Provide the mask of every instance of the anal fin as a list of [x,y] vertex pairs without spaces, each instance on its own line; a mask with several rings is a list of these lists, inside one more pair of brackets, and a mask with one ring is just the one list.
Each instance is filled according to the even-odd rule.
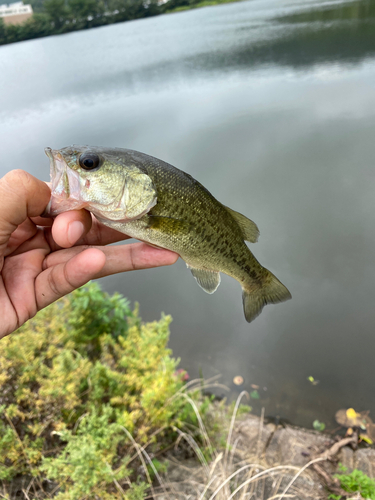
[[217,289],[221,281],[219,272],[212,271],[201,269],[191,267],[187,263],[187,266],[191,271],[199,286],[206,292],[210,294],[214,293]]

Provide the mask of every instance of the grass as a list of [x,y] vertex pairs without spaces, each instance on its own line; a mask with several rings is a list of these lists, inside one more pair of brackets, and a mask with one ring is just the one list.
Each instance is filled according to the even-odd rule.
[[[230,421],[225,446],[217,448],[211,440],[210,433],[205,426],[194,401],[189,401],[198,417],[200,438],[199,442],[188,432],[180,432],[180,438],[175,445],[177,449],[183,439],[194,453],[200,465],[192,467],[187,467],[181,461],[170,459],[170,466],[173,465],[173,470],[180,469],[181,476],[186,479],[178,482],[170,481],[168,473],[158,478],[158,486],[153,487],[153,493],[148,498],[156,500],[161,497],[166,500],[282,500],[306,493],[306,483],[300,485],[298,481],[301,475],[306,475],[308,468],[314,463],[323,459],[314,459],[304,466],[280,465],[268,467],[260,455],[260,446],[256,446],[258,451],[254,455],[238,459],[236,449],[238,442],[236,435],[236,419],[242,399],[246,393],[242,392],[237,400]],[[261,417],[258,438],[258,445],[261,440],[263,428],[263,419]],[[221,414],[224,422],[228,420],[228,414],[226,410]],[[197,384],[201,384],[201,380],[191,382]],[[322,497],[316,492],[316,500]],[[204,442],[204,448],[198,443]],[[191,389],[195,390],[192,384]]]

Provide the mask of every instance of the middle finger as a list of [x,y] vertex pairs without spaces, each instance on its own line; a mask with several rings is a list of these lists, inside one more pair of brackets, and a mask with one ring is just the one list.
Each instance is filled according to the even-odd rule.
[[[153,247],[142,242],[121,245],[98,247],[93,247],[100,249],[106,256],[106,261],[104,266],[100,273],[95,278],[103,277],[121,272],[171,265],[175,263],[179,256],[175,253],[165,249]],[[88,248],[87,246],[77,246],[69,249],[65,249],[52,253],[45,258],[43,268],[44,269],[67,262],[69,259]]]

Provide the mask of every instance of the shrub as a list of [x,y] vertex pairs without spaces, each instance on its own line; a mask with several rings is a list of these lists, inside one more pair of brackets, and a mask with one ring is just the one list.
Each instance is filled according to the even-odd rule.
[[[354,469],[350,474],[347,474],[347,468],[340,464],[340,469],[343,474],[337,474],[333,477],[339,479],[341,488],[345,491],[349,493],[353,493],[358,492],[361,494],[361,498],[372,500],[375,500],[375,481],[358,469]],[[334,500],[339,500],[341,497],[337,495],[331,495],[328,497]]]
[[174,397],[184,386],[183,373],[176,372],[178,360],[173,359],[167,346],[171,317],[163,315],[159,321],[142,324],[137,310],[131,311],[128,303],[119,293],[112,296],[102,292],[97,284],[92,283],[49,306],[12,335],[0,341],[0,478],[5,485],[20,475],[34,478],[34,487],[40,492],[46,479],[53,480],[58,500],[110,499],[125,498],[134,500],[143,498],[146,488],[145,482],[134,482],[140,464],[135,462],[137,443],[148,446],[154,453],[169,445],[174,437],[172,426],[181,427],[189,418],[193,424],[195,416],[186,398]]

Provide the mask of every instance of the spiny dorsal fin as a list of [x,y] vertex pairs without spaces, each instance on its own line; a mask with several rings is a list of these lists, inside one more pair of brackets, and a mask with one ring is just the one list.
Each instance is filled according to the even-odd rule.
[[225,206],[227,210],[236,221],[241,229],[244,239],[249,242],[253,243],[257,242],[260,233],[258,228],[256,224],[245,216],[240,213],[233,210]]
[[199,286],[206,292],[210,294],[214,293],[218,287],[220,283],[220,273],[218,272],[210,271],[201,269],[193,268],[187,264],[187,266],[191,271]]

